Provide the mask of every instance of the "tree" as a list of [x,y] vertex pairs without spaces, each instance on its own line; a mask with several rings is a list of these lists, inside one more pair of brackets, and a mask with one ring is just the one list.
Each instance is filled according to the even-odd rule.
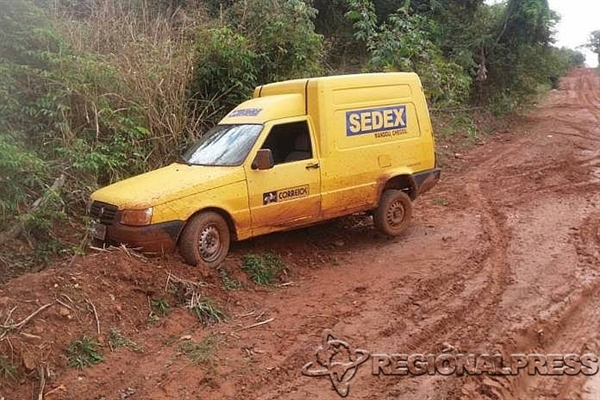
[[600,66],[600,30],[595,30],[597,31],[593,31],[590,35],[588,44],[585,46],[587,47],[593,52],[597,54],[599,63]]

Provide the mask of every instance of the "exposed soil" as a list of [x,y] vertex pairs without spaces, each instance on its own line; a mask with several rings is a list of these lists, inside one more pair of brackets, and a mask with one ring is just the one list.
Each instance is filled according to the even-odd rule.
[[[49,399],[339,399],[327,377],[306,377],[300,372],[305,364],[313,360],[324,329],[328,328],[354,346],[375,353],[439,353],[443,351],[473,353],[600,353],[600,116],[600,79],[595,70],[582,69],[573,71],[531,116],[460,157],[445,173],[441,183],[417,202],[412,226],[404,236],[392,240],[378,235],[367,218],[353,217],[302,230],[273,235],[237,244],[225,267],[231,278],[243,281],[245,288],[227,291],[218,273],[208,278],[198,291],[212,298],[231,318],[226,322],[206,325],[178,304],[177,294],[165,291],[168,273],[184,279],[199,280],[198,271],[183,264],[177,256],[148,260],[122,250],[80,257],[38,273],[21,276],[0,287],[0,325],[22,320],[44,304],[53,304],[32,318],[20,331],[10,329],[0,343],[6,361],[17,367],[16,379],[5,377],[0,363],[0,399]],[[600,376],[440,376],[372,376],[370,362],[360,367],[351,382],[350,399],[464,399],[600,398]],[[282,254],[289,272],[269,288],[251,284],[239,267],[242,254],[269,251]],[[104,362],[80,370],[67,366],[66,348],[80,334],[100,341]],[[193,363],[180,345],[190,339],[200,343],[211,334],[217,346],[207,354],[210,361]],[[140,352],[124,347],[109,349],[109,333],[112,328],[144,348]],[[172,307],[169,315],[152,318],[150,301],[163,297]]]

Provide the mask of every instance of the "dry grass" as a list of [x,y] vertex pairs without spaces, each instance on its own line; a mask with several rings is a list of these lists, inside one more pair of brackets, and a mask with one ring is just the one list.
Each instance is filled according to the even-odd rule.
[[56,24],[69,45],[82,54],[99,54],[117,74],[117,78],[120,83],[119,93],[96,93],[88,101],[91,105],[83,112],[87,121],[97,118],[98,107],[96,103],[98,98],[103,98],[123,109],[134,107],[143,111],[153,144],[153,153],[147,156],[151,164],[162,164],[179,147],[193,140],[204,126],[206,112],[190,112],[188,90],[194,67],[194,38],[198,29],[208,21],[204,12],[197,8],[191,15],[189,10],[175,9],[167,13],[153,12],[147,1],[119,0],[89,0],[77,9],[63,9],[56,2],[52,9]]

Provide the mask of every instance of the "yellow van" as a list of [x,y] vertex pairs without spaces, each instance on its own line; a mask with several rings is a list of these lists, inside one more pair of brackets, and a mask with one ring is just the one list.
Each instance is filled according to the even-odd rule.
[[188,263],[213,267],[219,265],[228,253],[231,240],[237,241],[273,232],[287,230],[358,212],[372,213],[375,226],[387,235],[398,235],[406,229],[412,214],[412,201],[435,185],[441,176],[436,164],[432,128],[420,80],[415,73],[381,73],[325,77],[286,81],[257,87],[252,98],[234,109],[182,156],[181,161],[159,169],[121,181],[96,191],[91,197],[90,215],[96,220],[93,231],[95,239],[104,243],[125,243],[148,252],[165,252],[177,248]]

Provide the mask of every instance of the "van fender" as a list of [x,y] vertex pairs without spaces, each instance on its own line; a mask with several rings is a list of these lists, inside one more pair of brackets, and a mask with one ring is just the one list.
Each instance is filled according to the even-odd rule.
[[236,222],[230,213],[224,209],[220,207],[216,207],[208,206],[209,207],[204,207],[196,211],[187,217],[181,230],[177,238],[177,243],[178,243],[182,233],[188,225],[189,221],[197,215],[204,212],[215,212],[223,217],[223,218],[227,223],[230,233],[231,239],[235,241],[239,240],[238,232],[242,230],[243,232],[243,227],[237,226]]
[[384,191],[390,189],[402,190],[408,194],[411,200],[415,200],[418,194],[418,184],[413,175],[413,171],[406,168],[397,170],[389,171],[384,175],[379,178],[377,186],[378,197],[377,198],[377,202],[378,204]]
[[386,175],[380,180],[378,202],[384,190],[391,189],[402,190],[406,192],[413,201],[420,195],[428,191],[439,182],[441,175],[441,168],[433,168],[433,169],[422,171],[415,173],[412,171],[405,169],[399,170]]

